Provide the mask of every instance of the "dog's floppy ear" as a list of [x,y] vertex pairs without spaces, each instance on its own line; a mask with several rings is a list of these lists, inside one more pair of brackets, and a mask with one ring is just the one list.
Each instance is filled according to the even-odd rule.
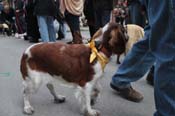
[[124,39],[125,39],[125,38],[121,31],[117,29],[115,29],[111,31],[110,34],[108,43],[111,49],[114,53],[119,54],[124,53],[125,49],[125,47],[126,43]]
[[109,38],[109,42],[108,42],[110,46],[113,46],[111,47],[115,46],[115,42],[116,44],[118,40],[118,32],[115,31],[117,30],[112,30],[109,35],[108,38]]

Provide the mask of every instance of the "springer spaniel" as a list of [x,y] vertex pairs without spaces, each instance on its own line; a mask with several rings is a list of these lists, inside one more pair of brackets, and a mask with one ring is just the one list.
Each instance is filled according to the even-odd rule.
[[108,23],[101,29],[95,34],[93,38],[98,38],[94,39],[100,41],[100,46],[97,51],[94,44],[95,42],[91,40],[90,44],[68,44],[60,42],[55,42],[41,43],[35,44],[26,49],[21,59],[21,65],[20,69],[22,74],[23,80],[24,89],[23,93],[24,101],[24,113],[28,114],[32,114],[34,112],[34,108],[30,105],[29,99],[30,95],[38,90],[42,83],[44,82],[52,95],[53,95],[55,102],[59,103],[65,101],[65,97],[61,95],[57,95],[54,88],[52,81],[57,81],[72,87],[77,90],[76,95],[82,105],[83,113],[88,116],[98,116],[99,112],[91,107],[93,104],[99,93],[98,81],[102,76],[104,67],[108,62],[108,60],[112,54],[122,54],[125,50],[126,38],[124,34],[121,30],[121,25],[114,23]]

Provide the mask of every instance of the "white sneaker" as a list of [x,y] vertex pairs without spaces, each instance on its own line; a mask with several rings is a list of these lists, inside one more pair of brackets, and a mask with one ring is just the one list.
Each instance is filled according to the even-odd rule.
[[19,36],[19,34],[17,33],[15,33],[15,37],[18,38]]

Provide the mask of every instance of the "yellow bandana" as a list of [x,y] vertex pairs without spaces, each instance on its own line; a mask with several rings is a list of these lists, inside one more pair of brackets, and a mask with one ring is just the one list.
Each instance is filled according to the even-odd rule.
[[103,55],[98,52],[95,46],[95,42],[93,40],[89,43],[88,44],[91,49],[91,53],[92,52],[90,56],[90,63],[91,63],[97,58],[101,65],[103,72],[106,65],[109,61],[109,59]]

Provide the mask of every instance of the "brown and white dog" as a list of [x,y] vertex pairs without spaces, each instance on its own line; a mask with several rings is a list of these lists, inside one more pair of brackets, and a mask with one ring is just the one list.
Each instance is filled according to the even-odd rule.
[[89,61],[92,53],[91,45],[83,44],[69,44],[58,42],[41,43],[35,44],[26,49],[22,56],[21,63],[21,67],[20,67],[23,79],[24,91],[23,90],[24,104],[24,113],[28,114],[32,114],[34,112],[34,108],[30,105],[29,99],[30,95],[38,90],[43,81],[47,86],[54,98],[55,102],[65,102],[65,97],[61,95],[57,95],[54,89],[53,81],[57,80],[57,81],[72,87],[77,90],[76,95],[82,105],[82,109],[86,115],[91,116],[96,116],[100,113],[96,110],[92,109],[91,105],[91,100],[93,101],[97,97],[99,92],[98,81],[102,76],[104,63],[103,60],[99,60],[102,58],[107,59],[113,54],[122,54],[125,50],[125,41],[126,39],[123,32],[121,30],[121,25],[114,23],[108,23],[95,35],[101,43],[96,58],[91,62]]

